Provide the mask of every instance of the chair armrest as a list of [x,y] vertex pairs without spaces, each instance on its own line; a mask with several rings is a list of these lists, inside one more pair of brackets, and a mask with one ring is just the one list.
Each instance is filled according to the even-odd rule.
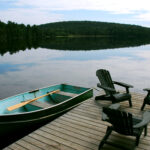
[[150,88],[144,88],[146,89],[142,89],[145,91],[150,92]]
[[118,103],[114,104],[113,104],[109,106],[109,108],[117,110],[120,106],[120,104]]
[[147,125],[150,121],[150,112],[146,111],[147,112],[143,112],[145,113],[143,114],[141,122],[140,122],[133,126],[133,128],[139,128]]
[[133,86],[122,82],[113,81],[113,83],[124,87],[133,88]]
[[102,120],[105,121],[109,120],[109,118],[103,111],[102,113]]
[[116,92],[115,89],[109,87],[103,86],[98,83],[97,86],[98,87],[103,89],[106,90],[113,92]]

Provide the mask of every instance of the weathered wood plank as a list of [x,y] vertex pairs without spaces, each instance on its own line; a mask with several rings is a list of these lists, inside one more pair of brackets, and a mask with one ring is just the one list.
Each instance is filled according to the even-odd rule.
[[29,150],[33,150],[34,149],[38,150],[42,150],[42,148],[40,148],[35,145],[31,144],[28,142],[27,142],[23,139],[21,140],[19,140],[16,142],[17,144],[22,146],[23,147],[28,149]]
[[45,143],[41,142],[38,138],[38,140],[34,138],[33,138],[30,136],[26,137],[25,137],[22,139],[29,143],[33,145],[35,145],[40,148],[43,149],[50,149],[50,148],[55,150],[59,150],[54,147],[50,146]]
[[27,148],[23,147],[20,145],[16,143],[11,144],[8,148],[11,148],[13,150],[27,150]]
[[57,149],[68,150],[75,150],[71,147],[66,146],[61,143],[54,141],[54,139],[50,139],[46,137],[45,137],[42,135],[36,133],[32,133],[28,135],[30,136],[30,137],[40,141],[43,143],[44,143],[49,146],[47,147],[50,148],[51,148],[55,150],[55,149],[59,150]]
[[[50,133],[50,134],[44,131],[40,130],[37,130],[34,132],[40,135],[45,137],[46,138],[50,139],[51,140],[52,139],[56,141],[57,142],[62,143],[62,144],[67,146],[70,147],[75,148],[73,149],[87,150],[85,149],[90,150],[92,150],[90,148],[82,146],[78,144],[71,141],[65,139],[56,135]],[[72,139],[71,135],[70,138],[71,139]]]
[[65,134],[63,131],[64,130],[58,131],[56,128],[52,129],[44,127],[40,129],[43,129],[41,130],[47,132],[47,133],[55,135],[53,134],[57,135],[55,136],[62,138],[60,139],[65,139],[66,140],[77,144],[85,147],[90,148],[94,150],[97,146],[98,145],[94,145],[96,144],[91,142],[90,145],[90,147],[88,147],[87,143],[84,139],[80,139],[77,135],[76,133],[76,135],[69,132],[68,131],[67,129]]
[[7,147],[2,150],[13,150],[11,148]]
[[56,126],[48,126],[50,125],[46,126],[48,131],[50,132],[52,129],[53,132],[57,132],[58,130],[58,132],[64,134],[62,135],[66,135],[70,136],[70,134],[73,138],[74,137],[80,141],[81,144],[81,139],[83,141],[90,142],[95,145],[96,145],[99,140],[95,139],[91,139],[91,138],[81,134],[80,132],[76,132],[74,131],[73,133],[73,130],[68,130],[68,128],[66,129],[65,127],[65,129],[61,127],[62,128],[60,128]]

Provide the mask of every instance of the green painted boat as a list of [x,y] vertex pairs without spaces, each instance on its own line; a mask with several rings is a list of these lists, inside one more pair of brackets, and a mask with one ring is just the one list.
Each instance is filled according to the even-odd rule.
[[[0,101],[0,135],[3,135],[14,130],[14,131],[20,129],[27,127],[30,127],[30,125],[34,125],[41,122],[53,119],[63,113],[69,110],[78,105],[82,102],[93,96],[93,89],[89,88],[82,87],[69,85],[65,84],[58,84],[60,85],[55,85],[39,89],[38,89],[20,94],[1,100]],[[19,107],[11,111],[7,109],[13,106],[13,108],[16,104],[18,105],[30,100],[34,100],[21,107]],[[46,94],[53,91],[57,91],[52,94]]]

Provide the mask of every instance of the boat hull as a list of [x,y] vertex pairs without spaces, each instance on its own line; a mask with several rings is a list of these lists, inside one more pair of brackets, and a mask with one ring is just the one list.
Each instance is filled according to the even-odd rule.
[[[9,111],[9,114],[4,114],[0,115],[0,135],[2,136],[13,131],[19,130],[24,128],[30,128],[31,126],[35,126],[42,123],[49,121],[50,121],[64,113],[69,110],[75,107],[84,101],[92,97],[93,95],[93,90],[89,88],[85,88],[84,90],[82,89],[84,88],[75,86],[67,85],[61,84],[63,85],[55,85],[48,88],[48,92],[51,90],[55,90],[59,88],[64,91],[69,89],[75,93],[75,92],[80,94],[77,94],[77,96],[71,97],[68,99],[64,101],[54,105],[51,107],[39,109],[28,112],[15,113],[11,114]],[[10,98],[2,100],[2,101],[6,101]],[[38,91],[42,91],[42,89],[38,89]],[[56,94],[57,96],[58,98],[58,94]],[[75,89],[75,90],[71,90],[73,89]],[[30,106],[31,107],[29,104],[28,107]],[[46,94],[46,89],[45,92]],[[18,96],[20,96],[19,94]],[[15,97],[17,97],[16,95]],[[36,90],[35,91],[36,93]]]

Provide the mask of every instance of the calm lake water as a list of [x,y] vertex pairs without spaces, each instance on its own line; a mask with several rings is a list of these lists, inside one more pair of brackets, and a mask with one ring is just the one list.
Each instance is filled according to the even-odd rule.
[[[37,48],[30,48],[32,49],[25,48],[25,50],[19,50],[13,53],[8,50],[0,56],[0,99],[16,94],[34,89],[43,87],[55,84],[65,83],[82,86],[89,87],[96,87],[98,80],[95,74],[96,70],[101,68],[108,69],[112,76],[113,80],[124,82],[135,86],[131,91],[136,92],[142,92],[142,89],[148,87],[150,88],[150,44],[145,45],[135,46],[131,44],[119,46],[111,44],[109,47],[110,42],[106,43],[107,47],[104,46],[99,48],[98,45],[95,50],[95,46],[93,43],[93,50],[91,43],[89,51],[86,47],[83,47],[87,44],[80,39],[79,41],[81,42],[79,48],[76,42],[74,44],[75,48],[69,50],[69,47],[62,50],[58,41],[56,47],[51,44],[51,46],[42,45]],[[120,88],[117,86],[118,90]],[[65,43],[62,44],[65,45]]]

